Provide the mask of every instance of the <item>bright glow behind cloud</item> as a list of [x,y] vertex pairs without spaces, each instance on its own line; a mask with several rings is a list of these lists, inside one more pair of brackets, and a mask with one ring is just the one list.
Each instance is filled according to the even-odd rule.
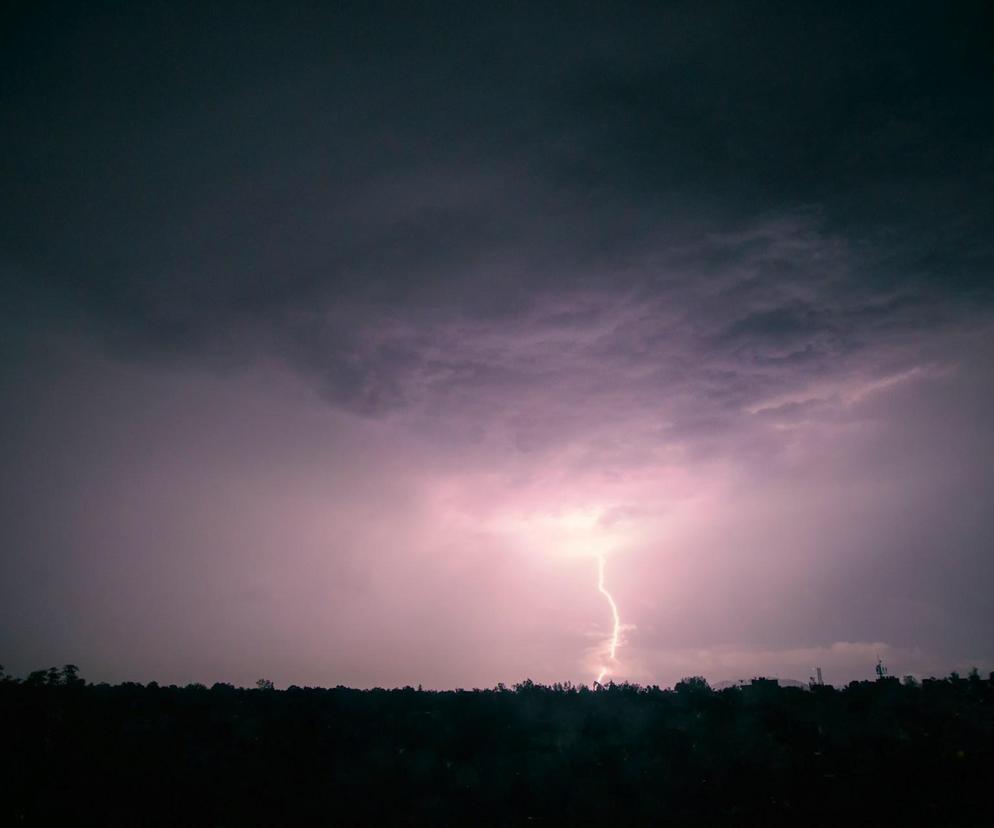
[[605,598],[610,609],[610,630],[600,651],[595,655],[600,663],[596,670],[596,681],[601,684],[609,671],[617,672],[616,656],[622,630],[622,623],[616,601],[604,584],[607,555],[637,541],[636,522],[630,518],[609,518],[612,510],[601,507],[572,508],[555,512],[515,516],[499,522],[498,526],[512,534],[522,546],[557,551],[561,554],[590,558],[596,562],[596,588]]
[[[978,549],[987,523],[973,493],[989,486],[985,438],[974,415],[988,399],[968,358],[949,358],[958,371],[923,373],[791,420],[798,426],[773,441],[768,414],[748,415],[737,432],[724,431],[722,454],[703,451],[688,438],[661,451],[647,426],[622,432],[628,444],[586,441],[575,426],[531,451],[511,450],[498,436],[474,442],[442,440],[399,419],[369,420],[335,411],[280,371],[240,378],[150,377],[99,359],[77,357],[12,401],[24,414],[8,433],[11,460],[35,471],[7,495],[6,525],[26,554],[9,563],[3,629],[33,643],[30,653],[11,648],[10,670],[65,657],[89,665],[94,677],[187,681],[209,676],[249,683],[261,673],[298,684],[480,686],[522,679],[588,681],[609,665],[615,678],[668,683],[695,672],[719,681],[754,668],[805,679],[812,659],[823,658],[833,682],[864,675],[862,641],[882,644],[895,672],[940,669],[973,659],[984,668],[982,641],[960,640],[961,618],[988,612],[978,558],[954,569],[946,556]],[[597,585],[598,555],[607,561],[606,584],[628,625],[617,665],[605,661],[613,617]],[[53,625],[18,632],[43,604]],[[895,575],[910,554],[921,569]],[[177,453],[173,432],[182,423],[184,451]],[[42,489],[59,495],[41,501],[31,494]],[[963,412],[951,421],[950,400]]]

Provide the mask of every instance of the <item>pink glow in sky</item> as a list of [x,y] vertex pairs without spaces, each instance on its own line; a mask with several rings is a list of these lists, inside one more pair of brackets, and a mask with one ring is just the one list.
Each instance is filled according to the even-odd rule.
[[[698,437],[692,421],[668,440],[631,398],[615,431],[608,417],[619,405],[605,367],[605,399],[589,398],[572,375],[545,393],[537,383],[506,407],[471,399],[464,404],[486,433],[457,417],[429,423],[421,411],[371,419],[336,410],[277,366],[236,376],[175,373],[149,377],[127,366],[53,349],[42,359],[48,378],[17,397],[24,416],[9,451],[31,471],[8,496],[7,526],[20,539],[3,625],[37,662],[67,657],[110,679],[139,674],[163,681],[193,681],[204,674],[248,683],[256,673],[299,684],[470,686],[522,679],[591,681],[607,668],[609,679],[667,683],[694,672],[719,680],[760,672],[804,679],[816,665],[838,682],[862,675],[879,653],[898,670],[920,673],[983,660],[983,641],[960,643],[960,620],[987,611],[982,587],[948,564],[985,533],[986,515],[969,497],[991,471],[974,460],[977,381],[969,348],[911,370],[825,379],[792,393],[804,402],[760,400],[730,425]],[[623,620],[617,658],[608,658],[613,616],[598,587],[599,557]],[[655,400],[680,410],[680,394]],[[909,555],[923,571],[903,572]],[[48,624],[32,621],[44,607]],[[952,509],[955,524],[937,517]]]
[[871,677],[879,656],[895,675],[994,667],[994,273],[989,53],[970,7],[903,14],[825,4],[760,11],[735,3],[504,9],[503,3],[438,19],[410,9],[332,3],[236,12],[124,4],[113,13],[23,11],[0,53],[4,73],[0,165],[6,198],[0,218],[0,663],[15,674],[71,661],[91,680],[442,686],[605,679],[667,684],[697,673],[715,681],[765,674],[804,680],[819,666],[829,682]]

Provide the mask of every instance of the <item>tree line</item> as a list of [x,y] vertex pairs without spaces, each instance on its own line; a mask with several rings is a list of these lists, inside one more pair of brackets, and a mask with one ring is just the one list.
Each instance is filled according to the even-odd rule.
[[44,824],[65,820],[135,825],[270,825],[296,823],[457,825],[538,823],[673,824],[838,824],[840,820],[863,825],[874,819],[950,824],[994,824],[988,788],[994,766],[994,674],[915,681],[887,677],[836,688],[820,684],[804,690],[764,680],[716,691],[701,677],[686,678],[671,689],[623,683],[594,688],[567,683],[544,685],[527,680],[508,687],[450,691],[292,687],[280,691],[263,678],[251,689],[229,685],[87,684],[74,664],[13,678],[0,671],[0,773],[6,793],[0,798],[0,824]]

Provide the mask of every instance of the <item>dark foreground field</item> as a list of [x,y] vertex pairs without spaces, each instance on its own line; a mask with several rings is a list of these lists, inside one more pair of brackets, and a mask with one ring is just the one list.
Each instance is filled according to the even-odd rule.
[[868,824],[879,819],[907,824],[994,824],[994,681],[975,676],[906,684],[890,679],[808,691],[762,683],[713,693],[702,681],[686,680],[673,691],[622,685],[598,690],[525,683],[509,689],[439,692],[295,688],[287,690],[83,684],[71,670],[0,682],[3,779],[0,824],[267,825],[312,824],[629,824]]

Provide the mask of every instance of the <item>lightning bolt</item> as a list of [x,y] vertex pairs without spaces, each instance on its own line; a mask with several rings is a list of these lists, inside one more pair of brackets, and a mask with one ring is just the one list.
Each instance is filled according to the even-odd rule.
[[[621,625],[620,615],[616,604],[612,596],[605,587],[605,572],[606,560],[603,554],[597,554],[598,566],[598,591],[605,597],[609,604],[612,612],[613,624],[612,634],[609,640],[608,652],[610,659],[614,660],[620,637]],[[600,685],[609,671],[608,667],[602,667],[596,681]]]

